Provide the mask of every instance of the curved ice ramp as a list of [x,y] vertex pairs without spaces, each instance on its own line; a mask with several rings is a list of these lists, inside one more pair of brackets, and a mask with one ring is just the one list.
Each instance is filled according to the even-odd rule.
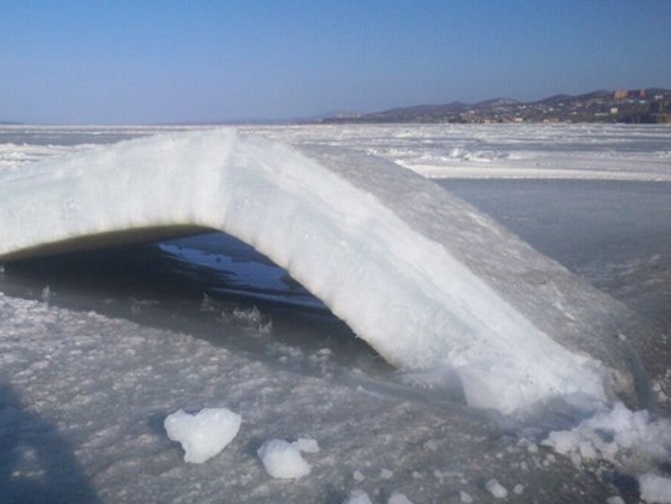
[[294,148],[260,139],[240,138],[232,131],[218,130],[164,135],[127,142],[28,166],[0,175],[0,260],[113,242],[118,244],[151,237],[177,236],[200,229],[218,229],[243,240],[287,270],[390,362],[404,369],[427,369],[446,366],[457,371],[470,404],[508,413],[557,395],[585,394],[597,400],[608,400],[613,391],[633,399],[634,383],[627,352],[618,339],[619,316],[626,311],[620,304],[592,289],[469,206],[423,178],[390,163],[358,153],[324,147]]

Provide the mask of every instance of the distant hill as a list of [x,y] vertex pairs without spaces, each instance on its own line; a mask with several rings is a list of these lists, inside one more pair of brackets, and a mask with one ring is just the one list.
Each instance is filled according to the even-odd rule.
[[361,115],[351,114],[324,118],[321,122],[332,123],[433,123],[534,122],[671,122],[671,90],[656,88],[645,90],[619,90],[615,91],[599,90],[580,95],[559,94],[533,102],[523,102],[507,98],[496,98],[472,104],[456,101],[445,104],[421,105],[398,108]]

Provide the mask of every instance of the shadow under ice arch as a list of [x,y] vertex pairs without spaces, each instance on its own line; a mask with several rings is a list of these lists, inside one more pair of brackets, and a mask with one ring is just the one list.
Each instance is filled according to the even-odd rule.
[[636,323],[624,306],[577,279],[557,263],[540,254],[474,208],[421,177],[394,164],[360,153],[322,146],[292,147],[257,138],[242,138],[229,129],[163,135],[121,143],[0,173],[0,260],[155,238],[175,237],[203,229],[220,230],[237,237],[282,266],[391,363],[404,369],[428,369],[447,366],[459,375],[469,404],[511,412],[558,395],[584,394],[598,401],[609,401],[615,393],[634,402],[636,376],[629,353],[620,336]]

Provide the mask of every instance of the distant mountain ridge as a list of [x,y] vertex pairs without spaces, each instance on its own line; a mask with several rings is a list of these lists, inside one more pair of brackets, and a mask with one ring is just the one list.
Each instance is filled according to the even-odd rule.
[[537,101],[525,102],[503,97],[496,98],[472,104],[456,101],[444,104],[429,104],[395,108],[379,112],[364,114],[331,117],[321,120],[328,123],[350,122],[375,123],[406,123],[410,122],[427,123],[445,122],[464,123],[499,122],[558,122],[562,121],[583,122],[668,122],[671,114],[671,90],[658,88],[643,90],[599,90],[579,95],[558,94]]

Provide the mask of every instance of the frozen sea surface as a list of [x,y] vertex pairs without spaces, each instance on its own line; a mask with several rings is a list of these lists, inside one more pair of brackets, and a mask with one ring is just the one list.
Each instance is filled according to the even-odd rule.
[[[498,501],[488,488],[495,479],[515,502],[601,502],[618,495],[627,502],[638,502],[637,482],[624,468],[610,462],[576,463],[540,444],[549,429],[570,428],[576,419],[562,409],[524,425],[466,407],[456,393],[410,385],[280,269],[229,236],[207,235],[196,238],[5,266],[0,283],[0,493],[4,502],[344,502],[353,490],[364,490],[374,502],[385,502],[397,492],[416,502],[462,502],[465,494],[479,502]],[[436,181],[498,219],[532,245],[635,309],[660,331],[659,346],[643,356],[662,413],[669,404],[671,373],[667,372],[671,265],[671,189],[669,181],[669,128],[571,126],[454,128],[406,127],[255,128],[253,132],[296,143],[319,140],[382,155],[433,176],[453,179]],[[167,438],[162,420],[177,409],[197,411],[204,407],[227,407],[243,416],[240,433],[222,453],[201,466],[185,465],[180,447]],[[96,137],[104,142],[154,132],[142,129],[0,129],[0,169],[18,170],[25,161],[90,147]],[[255,453],[267,439],[316,438],[322,450],[308,457],[312,473],[296,481],[270,479]]]

